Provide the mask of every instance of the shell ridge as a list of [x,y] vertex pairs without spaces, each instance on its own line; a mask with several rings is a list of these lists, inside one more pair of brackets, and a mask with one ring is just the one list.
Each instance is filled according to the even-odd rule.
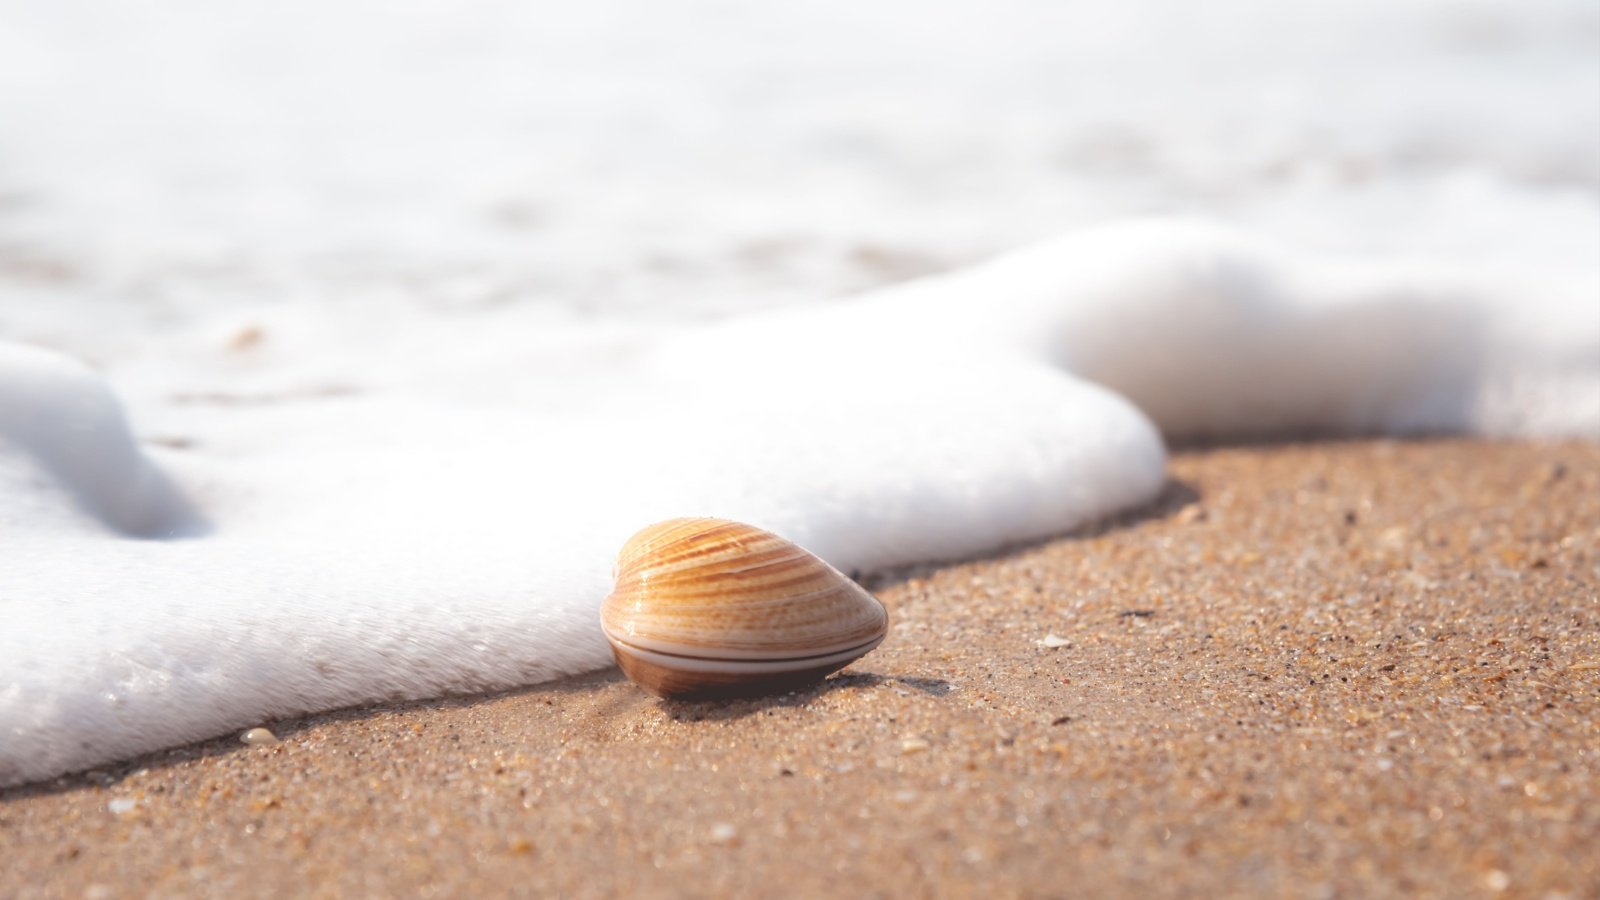
[[[748,657],[749,661],[756,662],[765,660],[774,662],[783,661],[799,662],[833,656],[855,649],[875,645],[882,640],[882,636],[874,636],[863,640],[859,640],[836,647],[827,647],[814,652],[801,655],[764,657]],[[668,657],[687,660],[736,662],[736,660],[723,657],[677,652],[634,644],[630,644],[633,648]]]
[[802,560],[809,554],[801,548],[787,542],[774,542],[766,547],[751,547],[748,543],[731,548],[724,544],[705,546],[698,544],[673,552],[661,552],[653,554],[649,557],[651,569],[670,572],[681,569],[690,569],[714,565],[725,559],[736,564],[743,560],[746,564],[737,567],[755,567],[768,562],[777,563]]

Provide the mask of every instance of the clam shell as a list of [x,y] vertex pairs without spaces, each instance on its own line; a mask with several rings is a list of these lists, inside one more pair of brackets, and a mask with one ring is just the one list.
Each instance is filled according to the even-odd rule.
[[613,591],[602,604],[602,627],[621,669],[646,691],[670,699],[752,695],[786,690],[819,680],[877,647],[886,635],[888,618],[884,606],[868,592],[808,551],[767,531],[726,519],[672,519],[646,528],[629,539],[618,554]]

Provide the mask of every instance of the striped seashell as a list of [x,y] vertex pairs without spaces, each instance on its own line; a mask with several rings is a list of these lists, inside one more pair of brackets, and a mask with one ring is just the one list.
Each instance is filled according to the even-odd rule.
[[695,699],[775,693],[817,681],[868,653],[886,637],[888,613],[875,597],[808,551],[771,533],[748,525],[717,518],[673,519],[647,527],[626,541],[617,558],[614,589],[601,606],[602,627],[622,671],[644,690],[666,699]]

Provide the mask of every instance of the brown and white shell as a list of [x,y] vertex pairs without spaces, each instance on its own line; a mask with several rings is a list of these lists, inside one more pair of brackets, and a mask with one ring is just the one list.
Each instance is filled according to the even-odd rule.
[[602,628],[624,673],[643,689],[666,699],[694,699],[774,693],[813,683],[856,660],[881,643],[887,632],[888,612],[875,597],[810,552],[770,532],[736,522],[710,518],[672,519],[644,528],[625,543],[617,558],[614,589],[601,606]]

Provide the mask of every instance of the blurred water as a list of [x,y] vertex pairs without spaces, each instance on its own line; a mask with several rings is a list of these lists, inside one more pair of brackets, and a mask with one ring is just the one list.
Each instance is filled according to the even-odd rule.
[[0,12],[0,287],[0,329],[57,344],[96,343],[39,309],[36,300],[87,301],[164,322],[240,305],[287,302],[405,304],[456,309],[519,301],[575,313],[679,318],[803,302],[947,268],[1071,228],[1136,213],[1203,212],[1316,247],[1474,257],[1592,272],[1600,236],[1600,7],[1590,0],[1344,0],[1327,3],[1025,0],[867,4],[836,0],[760,4],[590,2],[169,2],[153,10],[102,0],[3,0]]

